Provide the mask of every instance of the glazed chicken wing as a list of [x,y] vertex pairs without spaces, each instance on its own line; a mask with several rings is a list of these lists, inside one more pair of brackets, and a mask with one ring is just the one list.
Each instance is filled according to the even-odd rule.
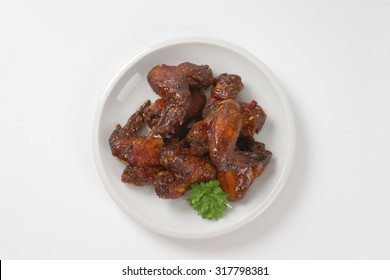
[[153,91],[163,98],[167,103],[165,108],[162,112],[161,118],[158,121],[152,128],[151,135],[163,135],[166,137],[171,137],[175,134],[175,130],[184,122],[186,114],[190,107],[191,101],[191,88],[198,89],[205,89],[211,85],[213,79],[211,69],[206,65],[199,66],[191,63],[183,63],[177,66],[169,66],[164,64],[155,66],[148,74],[147,79]]
[[232,99],[228,99],[220,103],[217,109],[210,129],[209,138],[209,151],[211,160],[218,170],[218,176],[222,189],[230,195],[230,201],[240,200],[243,197],[255,178],[261,174],[272,156],[271,152],[265,150],[263,146],[254,143],[253,147],[249,148],[245,151],[237,150],[237,143],[242,127],[243,121],[240,104]]
[[[161,132],[160,136],[165,139],[182,134],[187,134],[188,130],[185,130],[184,126],[193,120],[195,120],[201,112],[206,102],[206,97],[203,91],[199,89],[191,89],[191,93],[190,106],[186,112],[183,124],[177,127],[173,136],[171,132]],[[162,98],[159,98],[152,104],[146,108],[144,114],[145,120],[149,128],[153,129],[161,120],[167,110],[169,110],[169,102]],[[185,133],[182,133],[184,129]]]
[[191,148],[191,153],[195,155],[201,156],[205,154],[209,151],[209,133],[211,125],[216,109],[223,100],[230,99],[235,99],[239,92],[242,90],[243,86],[240,76],[233,74],[228,74],[224,73],[215,78],[214,80],[210,98],[207,101],[203,109],[202,113],[203,119],[195,123],[191,128],[187,135],[187,140],[190,144]]
[[121,127],[121,125],[117,124],[116,128],[111,135],[109,139],[109,144],[111,149],[112,155],[126,162],[131,165],[141,166],[150,165],[154,166],[159,165],[159,156],[162,144],[163,143],[161,138],[150,138],[137,136],[137,133],[145,126],[143,114],[146,107],[150,106],[150,101],[148,101],[141,106],[139,110],[130,117],[125,126]]
[[242,125],[241,109],[239,103],[231,99],[229,99],[220,103],[214,118],[210,128],[209,137],[209,146],[210,158],[218,170],[224,170],[228,167],[229,161],[235,150],[236,144]]
[[252,148],[252,152],[256,155],[257,161],[256,163],[248,166],[231,164],[227,170],[218,172],[218,179],[222,188],[229,196],[229,201],[236,201],[242,199],[255,179],[262,174],[269,162],[273,154],[270,151],[266,150],[264,144],[258,142],[254,142]]
[[162,139],[160,138],[134,137],[130,137],[123,133],[117,128],[112,134],[110,143],[112,155],[132,165],[146,166],[144,165],[154,166],[159,165],[159,156],[161,147],[163,143]]
[[157,196],[164,198],[176,198],[182,196],[190,187],[193,184],[211,180],[216,178],[217,174],[214,166],[208,158],[195,156],[190,154],[185,142],[184,140],[178,143],[170,143],[162,147],[160,163],[168,170],[158,173],[155,179],[155,185]]
[[[220,102],[224,100],[231,99],[236,99],[237,95],[241,92],[244,87],[240,76],[233,74],[227,74],[225,73],[220,75],[214,80],[213,87],[211,92],[211,96],[207,102],[203,110],[203,117],[207,116],[210,112],[217,108]],[[266,119],[266,115],[261,107],[254,100],[249,103],[240,102],[243,119],[242,131],[240,133],[243,137],[247,137],[252,136],[260,131]]]
[[[208,134],[212,120],[217,109],[222,101],[232,99],[234,100],[243,88],[244,86],[239,75],[231,74],[225,74],[227,73],[219,75],[214,81],[211,96],[207,101],[202,113],[204,119],[194,124],[188,134],[187,139],[191,146],[192,153],[200,156],[208,152]],[[242,122],[239,139],[246,141],[253,140],[253,136],[260,131],[266,119],[266,115],[262,108],[255,101],[249,103],[239,102],[241,109]]]

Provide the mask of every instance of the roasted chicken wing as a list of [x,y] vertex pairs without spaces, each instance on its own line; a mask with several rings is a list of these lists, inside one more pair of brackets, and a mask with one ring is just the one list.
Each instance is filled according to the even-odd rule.
[[243,123],[243,117],[241,113],[241,107],[239,102],[229,99],[220,103],[216,111],[211,127],[209,135],[209,151],[211,160],[218,170],[218,177],[221,186],[224,191],[229,194],[231,201],[239,200],[243,197],[255,178],[261,174],[271,158],[272,153],[265,150],[263,146],[254,143],[253,146],[244,151],[237,150],[237,143]]
[[111,135],[109,139],[109,144],[111,149],[112,155],[126,162],[131,165],[138,166],[144,166],[148,165],[153,166],[159,165],[159,158],[161,147],[163,142],[161,138],[149,138],[136,135],[145,125],[145,120],[143,115],[146,107],[150,106],[150,101],[148,101],[142,105],[138,111],[131,116],[123,127],[119,124],[117,124],[116,128]]
[[191,88],[196,89],[205,89],[209,87],[213,81],[211,69],[206,65],[199,66],[191,63],[183,63],[177,66],[169,66],[164,64],[155,66],[148,74],[147,79],[153,91],[163,98],[167,103],[157,123],[152,127],[151,136],[156,135],[163,135],[166,137],[173,137],[177,128],[182,125],[184,121],[191,104]]
[[216,110],[215,115],[211,124],[209,134],[209,151],[211,159],[218,170],[225,170],[231,164],[247,166],[250,165],[257,160],[258,156],[250,151],[243,151],[237,150],[237,143],[243,124],[243,118],[240,105],[236,100],[229,99],[220,103],[218,108]]
[[216,178],[217,174],[214,166],[208,157],[200,157],[189,154],[187,143],[183,140],[177,143],[170,143],[163,146],[161,153],[160,163],[168,170],[157,174],[155,182],[155,186],[157,195],[163,198],[176,198],[182,196],[190,187],[193,184],[211,180]]
[[[170,132],[162,132],[158,135],[165,139],[175,137],[179,134],[183,134],[183,129],[186,129],[182,126],[186,126],[190,122],[196,119],[200,114],[206,102],[206,96],[202,90],[198,89],[191,89],[191,94],[190,105],[186,113],[183,124],[178,126],[173,134]],[[146,108],[144,114],[145,120],[149,128],[153,129],[161,120],[167,110],[169,110],[169,102],[162,98],[159,98],[152,104]],[[185,134],[189,131],[187,130]]]
[[240,164],[231,164],[227,170],[218,172],[218,179],[220,182],[221,187],[229,196],[229,201],[237,201],[243,198],[251,185],[256,178],[264,171],[270,160],[273,154],[270,151],[266,150],[264,144],[258,142],[254,142],[252,148],[252,152],[256,155],[257,161],[255,164],[245,166]]
[[[223,100],[233,99],[233,101],[244,87],[242,83],[240,76],[233,74],[225,74],[227,73],[219,75],[214,81],[211,96],[207,101],[202,113],[204,119],[194,124],[188,133],[187,138],[193,154],[202,155],[208,152],[209,143],[208,143],[210,126],[217,108]],[[239,102],[241,110],[242,122],[239,139],[246,142],[252,140],[254,135],[255,134],[259,133],[266,119],[266,115],[262,108],[254,100],[249,103]]]

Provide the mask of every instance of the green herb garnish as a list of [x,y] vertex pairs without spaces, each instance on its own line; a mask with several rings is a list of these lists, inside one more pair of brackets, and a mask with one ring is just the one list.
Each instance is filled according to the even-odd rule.
[[227,209],[228,195],[220,188],[218,180],[212,180],[205,183],[195,184],[191,185],[191,195],[187,200],[189,201],[191,206],[205,219],[213,219],[218,220],[222,216],[223,212]]

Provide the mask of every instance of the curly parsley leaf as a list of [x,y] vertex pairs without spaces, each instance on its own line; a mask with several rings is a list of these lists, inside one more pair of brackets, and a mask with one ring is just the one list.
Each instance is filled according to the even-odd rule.
[[218,220],[222,216],[223,212],[227,209],[228,195],[220,188],[218,180],[212,180],[207,182],[203,182],[199,184],[193,184],[191,187],[191,196],[187,199],[192,207],[205,219],[213,219]]

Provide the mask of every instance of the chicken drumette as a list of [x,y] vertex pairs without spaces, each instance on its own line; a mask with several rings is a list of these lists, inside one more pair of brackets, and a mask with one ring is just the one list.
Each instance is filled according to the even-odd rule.
[[[208,100],[202,112],[203,118],[201,121],[195,123],[187,135],[187,138],[191,146],[191,151],[193,154],[200,155],[206,154],[209,150],[209,141],[208,132],[210,129],[211,124],[218,107],[224,100],[235,99],[244,86],[241,80],[240,76],[232,74],[221,74],[215,79],[211,93],[211,96]],[[254,100],[249,103],[239,102],[241,110],[242,123],[240,133],[237,144],[240,147],[249,143],[253,144],[254,141],[253,136],[260,131],[266,119],[266,115],[262,108]]]
[[221,186],[224,191],[229,194],[229,200],[233,201],[241,199],[247,191],[255,178],[259,176],[264,170],[269,161],[272,156],[271,152],[265,150],[264,145],[253,140],[251,143],[246,143],[246,150],[239,150],[237,143],[242,128],[243,120],[240,104],[236,100],[229,99],[220,103],[211,125],[209,135],[209,151],[211,160],[218,170],[218,177]]

